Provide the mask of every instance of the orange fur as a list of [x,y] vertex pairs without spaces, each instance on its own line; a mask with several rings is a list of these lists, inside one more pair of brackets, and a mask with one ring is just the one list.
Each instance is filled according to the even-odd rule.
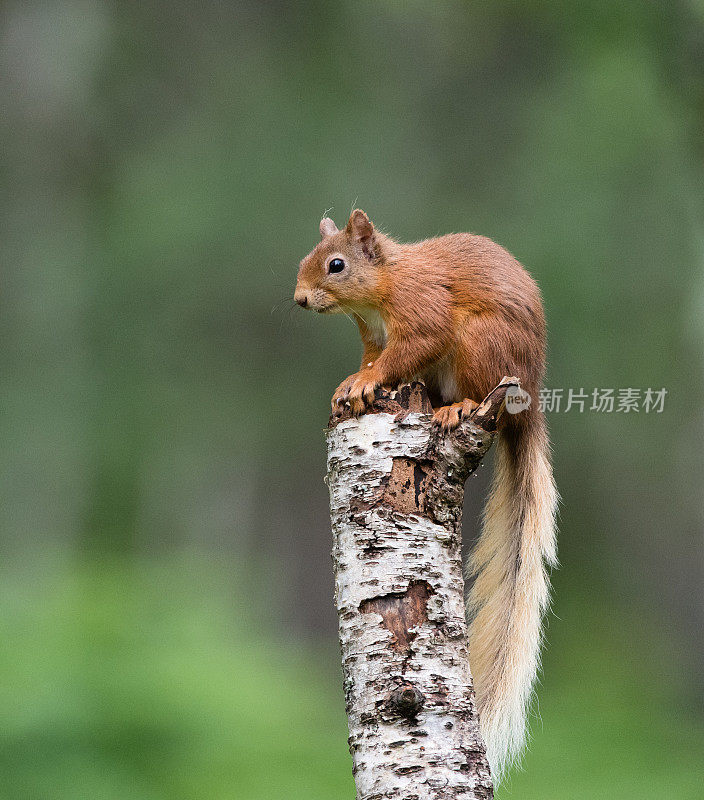
[[493,769],[498,777],[519,753],[525,739],[525,717],[538,664],[542,614],[549,598],[545,563],[556,563],[554,518],[557,496],[553,483],[546,426],[537,401],[544,369],[546,329],[540,295],[536,284],[515,258],[493,241],[474,234],[453,234],[412,244],[401,244],[377,231],[363,211],[355,210],[342,232],[328,218],[321,221],[321,243],[301,262],[295,297],[300,304],[322,313],[345,312],[356,318],[364,348],[360,370],[341,383],[332,398],[333,411],[348,401],[354,413],[362,413],[378,385],[394,385],[417,378],[424,380],[436,410],[436,422],[445,429],[453,428],[506,375],[516,376],[533,400],[529,408],[515,415],[503,414],[497,470],[481,537],[472,559],[471,572],[477,576],[469,603],[470,649],[482,727]]

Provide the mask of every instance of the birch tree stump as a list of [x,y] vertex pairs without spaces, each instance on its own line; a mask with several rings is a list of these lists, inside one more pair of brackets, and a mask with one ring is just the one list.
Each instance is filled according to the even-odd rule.
[[518,385],[514,379],[505,379],[455,432],[443,434],[432,426],[431,406],[422,383],[405,384],[395,391],[377,390],[372,411],[355,420],[347,410],[328,427],[328,466],[336,595],[350,745],[358,800],[489,800],[494,794],[474,700],[467,645],[461,541],[461,520],[465,482],[491,446],[508,387]]

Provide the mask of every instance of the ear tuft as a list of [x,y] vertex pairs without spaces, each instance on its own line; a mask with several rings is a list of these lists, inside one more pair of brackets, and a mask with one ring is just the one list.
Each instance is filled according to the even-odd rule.
[[339,232],[337,227],[332,219],[325,216],[320,222],[320,231],[321,239],[331,236]]
[[374,226],[366,214],[361,209],[355,209],[350,216],[346,229],[347,234],[355,241],[361,245],[364,252],[370,258],[374,258]]

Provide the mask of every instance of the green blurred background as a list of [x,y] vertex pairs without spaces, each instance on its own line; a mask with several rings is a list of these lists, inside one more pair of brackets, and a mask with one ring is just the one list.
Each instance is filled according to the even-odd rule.
[[[701,798],[704,773],[704,415],[704,238],[703,211],[704,5],[700,0],[668,2],[359,2],[335,3],[24,1],[3,3],[0,13],[1,334],[1,488],[0,798],[323,800],[354,797],[337,650],[322,432],[333,387],[358,366],[358,335],[345,318],[319,318],[290,307],[298,261],[317,241],[317,222],[327,209],[340,226],[358,205],[384,230],[406,240],[466,229],[490,235],[527,264],[543,289],[551,333],[548,387],[668,388],[663,414],[554,412],[550,417],[562,506],[559,570],[530,753],[497,797],[542,800],[584,798]],[[489,464],[468,487],[465,533],[472,540]]]

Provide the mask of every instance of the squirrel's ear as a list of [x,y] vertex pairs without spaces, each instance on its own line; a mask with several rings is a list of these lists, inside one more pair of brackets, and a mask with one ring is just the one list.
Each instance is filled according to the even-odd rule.
[[320,222],[320,231],[321,239],[331,236],[339,232],[338,229],[333,220],[325,216]]
[[364,253],[370,258],[374,258],[374,226],[365,213],[359,209],[355,209],[350,216],[346,229],[348,236],[361,245]]

